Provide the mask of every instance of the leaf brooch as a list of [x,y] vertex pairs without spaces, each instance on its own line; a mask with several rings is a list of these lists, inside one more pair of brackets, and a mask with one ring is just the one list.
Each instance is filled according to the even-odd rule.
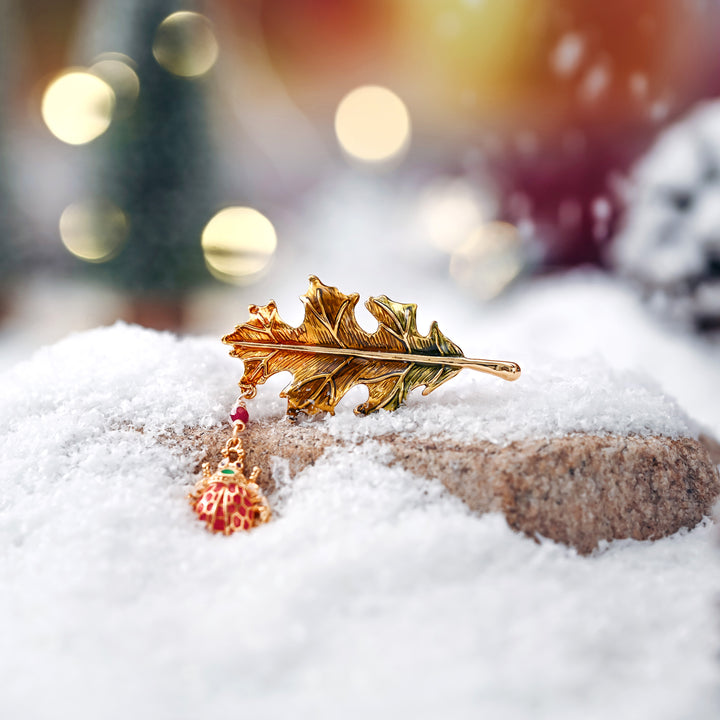
[[[520,366],[513,362],[465,358],[459,347],[446,337],[433,322],[427,335],[418,333],[416,321],[417,305],[394,302],[385,296],[371,297],[364,305],[379,323],[376,330],[369,334],[357,322],[354,311],[360,296],[356,293],[346,295],[311,275],[309,290],[301,299],[305,306],[305,316],[301,326],[293,327],[282,320],[273,301],[264,306],[249,306],[250,318],[221,339],[232,347],[231,356],[243,359],[244,373],[240,382],[241,396],[231,418],[235,429],[223,453],[224,458],[214,475],[205,466],[204,475],[191,496],[191,502],[209,528],[227,534],[241,528],[247,529],[270,519],[267,501],[256,483],[260,470],[255,467],[249,481],[243,476],[241,463],[245,455],[238,434],[244,429],[249,417],[243,400],[256,396],[258,386],[278,372],[290,371],[294,379],[280,394],[288,400],[287,415],[295,419],[299,414],[334,413],[337,404],[352,387],[364,384],[368,389],[368,400],[355,408],[355,414],[364,415],[381,410],[397,410],[413,389],[424,385],[423,396],[428,394],[466,368],[490,374],[512,382],[520,376]],[[233,468],[231,492],[220,492],[223,483],[227,484]]]

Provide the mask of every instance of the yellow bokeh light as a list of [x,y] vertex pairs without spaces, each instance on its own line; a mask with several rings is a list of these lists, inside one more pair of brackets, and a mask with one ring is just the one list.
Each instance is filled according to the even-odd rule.
[[253,208],[245,207],[227,207],[217,213],[208,223],[202,232],[202,247],[208,268],[215,277],[225,282],[237,284],[242,284],[253,281],[266,269],[273,257],[277,246],[277,236],[272,223],[262,214]]
[[131,111],[138,97],[140,89],[139,77],[135,71],[133,61],[128,57],[119,53],[105,53],[96,60],[90,68],[90,72],[105,81],[114,92],[116,105],[115,115],[127,116]]
[[491,199],[486,195],[480,196],[469,183],[458,179],[441,179],[426,188],[421,197],[417,213],[417,219],[420,230],[436,248],[444,252],[451,253],[464,242],[473,230],[480,225],[490,213],[487,207],[491,205]]
[[342,99],[338,107],[335,118],[335,128],[338,140],[342,148],[353,157],[366,162],[383,162],[396,157],[408,147],[410,138],[411,128],[409,113],[403,101],[394,93],[386,88],[378,86],[362,86],[352,91]]
[[119,253],[127,236],[128,222],[122,210],[110,202],[102,200],[89,200],[71,204],[63,211],[59,223],[60,236],[65,247],[74,255],[88,262],[99,263],[112,259]]
[[497,296],[514,280],[521,274],[525,265],[525,257],[522,240],[518,229],[511,224],[503,222],[489,222],[476,229],[460,247],[452,254],[450,262],[450,274],[458,285],[482,300],[489,300]]
[[90,142],[105,132],[111,123],[115,101],[113,90],[105,81],[93,74],[84,70],[70,70],[57,77],[48,85],[43,96],[41,110],[44,121],[51,132],[59,139],[69,144],[78,145]]
[[218,58],[219,46],[210,22],[203,14],[187,11],[181,11],[170,14],[159,26],[154,39],[152,50],[154,57],[161,66],[173,74],[184,77],[196,77],[204,74],[212,68]]

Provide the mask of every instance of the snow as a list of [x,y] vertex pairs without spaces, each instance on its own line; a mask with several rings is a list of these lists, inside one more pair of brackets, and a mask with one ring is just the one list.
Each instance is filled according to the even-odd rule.
[[[657,542],[615,542],[588,559],[546,540],[538,544],[511,531],[501,516],[476,517],[438,485],[391,465],[372,437],[389,429],[506,441],[524,435],[557,434],[570,430],[695,434],[699,426],[720,435],[718,350],[665,328],[648,315],[627,287],[601,276],[582,274],[534,282],[484,311],[475,306],[441,307],[429,291],[421,328],[432,319],[469,354],[519,361],[525,373],[516,384],[466,372],[424,399],[416,392],[400,412],[354,419],[348,397],[335,417],[322,420],[331,432],[364,438],[362,445],[331,452],[291,480],[278,460],[277,520],[244,536],[213,537],[194,519],[185,499],[195,459],[160,443],[164,433],[191,425],[211,426],[222,419],[233,401],[241,366],[214,337],[179,338],[120,324],[70,336],[0,374],[0,674],[0,717],[192,718],[230,712],[265,717],[360,718],[365,716],[432,718],[715,718],[718,712],[716,595],[720,589],[714,528],[709,524]],[[250,408],[253,417],[280,417],[282,379],[261,390]]]
[[663,394],[655,383],[649,382],[639,373],[614,371],[598,356],[582,358],[562,363],[531,353],[521,381],[509,384],[465,373],[434,393],[438,397],[429,410],[426,399],[413,394],[406,407],[394,413],[383,413],[358,419],[345,407],[327,427],[333,434],[353,440],[392,433],[430,437],[440,435],[463,441],[486,441],[502,444],[530,437],[558,437],[574,432],[677,436],[692,436],[697,434],[693,424],[674,401]]

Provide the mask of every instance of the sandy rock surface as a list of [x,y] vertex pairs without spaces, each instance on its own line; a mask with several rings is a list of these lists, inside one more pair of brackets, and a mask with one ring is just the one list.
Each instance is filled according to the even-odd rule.
[[[462,499],[474,513],[503,512],[510,527],[531,537],[542,536],[570,545],[583,554],[591,553],[603,541],[629,538],[645,540],[669,536],[683,528],[693,528],[709,513],[720,492],[720,476],[702,440],[648,436],[599,435],[576,433],[557,438],[520,440],[502,446],[488,442],[463,443],[455,440],[408,437],[393,433],[371,439],[380,444],[389,465],[398,464],[419,477],[440,480],[448,490]],[[268,494],[277,488],[272,468],[280,458],[291,476],[316,462],[330,448],[352,453],[363,444],[330,436],[319,421],[294,424],[280,418],[276,421],[251,424],[243,435],[248,469],[255,464],[262,468],[261,484]],[[191,430],[182,435],[173,435],[170,439],[191,451],[200,447],[207,449],[201,461],[215,462],[231,430],[227,425],[216,428]]]

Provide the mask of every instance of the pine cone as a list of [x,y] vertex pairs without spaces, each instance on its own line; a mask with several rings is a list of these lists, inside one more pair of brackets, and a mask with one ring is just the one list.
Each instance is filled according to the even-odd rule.
[[639,281],[646,290],[654,305],[668,316],[691,324],[700,331],[720,330],[720,101],[702,105],[664,132],[635,170],[634,183],[623,228],[617,236],[613,250],[614,260],[620,272]]

